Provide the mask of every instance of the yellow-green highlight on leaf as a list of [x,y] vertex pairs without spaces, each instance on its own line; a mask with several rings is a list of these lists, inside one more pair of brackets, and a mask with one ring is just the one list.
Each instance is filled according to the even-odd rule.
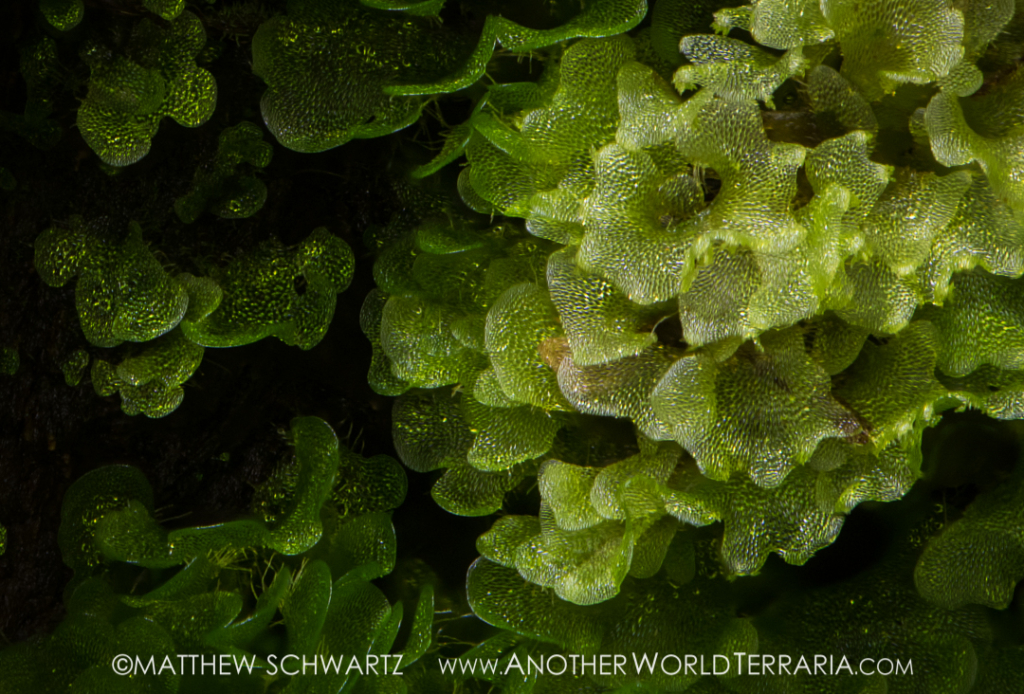
[[205,210],[222,218],[233,219],[250,217],[260,210],[268,196],[266,186],[253,174],[269,165],[273,152],[272,145],[263,141],[261,130],[254,124],[244,121],[222,131],[219,137],[218,150],[212,161],[198,168],[193,179],[192,189],[185,195],[175,201],[174,208],[177,215],[185,223],[194,222]]
[[0,374],[11,376],[15,375],[18,371],[20,367],[20,355],[17,348],[5,347],[0,348]]
[[126,234],[97,223],[87,224],[79,217],[72,217],[66,228],[53,227],[43,232],[35,241],[35,265],[41,279],[50,286],[61,287],[77,275],[76,304],[82,328],[87,340],[98,347],[113,347],[124,341],[144,342],[169,332],[182,320],[188,304],[188,295],[183,286],[167,274],[144,242],[138,224],[132,222]]
[[192,376],[202,361],[204,348],[188,340],[179,328],[148,343],[142,351],[124,360],[115,367],[103,359],[94,360],[91,372],[91,376],[95,392],[102,397],[120,393],[123,411],[130,416],[141,413],[151,418],[159,418],[168,415],[178,407],[184,398],[184,392],[181,386]]
[[954,609],[970,602],[996,609],[1005,609],[1009,606],[1018,582],[1024,579],[1024,490],[1019,473],[995,490],[981,495],[969,506],[961,519],[951,524],[929,542],[919,558],[914,574],[917,589],[924,598],[947,609]]
[[147,155],[162,118],[169,117],[185,127],[199,127],[211,117],[217,101],[217,86],[211,73],[197,66],[195,58],[205,44],[205,33],[201,22],[193,13],[185,12],[169,23],[158,24],[148,19],[141,20],[135,27],[129,41],[129,57],[95,46],[85,57],[91,68],[88,92],[78,111],[77,124],[86,142],[105,164],[121,167],[135,163]]
[[70,386],[75,386],[79,384],[84,373],[89,364],[90,356],[86,350],[82,349],[77,349],[68,356],[61,365],[61,369],[64,374],[66,384]]
[[186,4],[185,0],[143,0],[144,6],[150,11],[158,15],[164,20],[171,21],[175,19],[184,11]]
[[268,241],[237,259],[212,279],[221,294],[218,302],[212,286],[206,291],[208,311],[196,316],[185,315],[181,328],[189,340],[205,347],[228,347],[248,344],[272,335],[287,344],[310,350],[325,336],[333,316],[337,295],[348,287],[354,271],[355,257],[347,243],[320,227],[294,248],[285,248],[277,240]]
[[[67,77],[66,72],[59,59],[57,43],[53,38],[47,36],[21,46],[19,66],[27,90],[24,110],[20,115],[0,110],[0,129],[15,133],[35,147],[44,151],[52,149],[61,138],[63,130],[56,120],[49,118],[53,113],[56,98],[65,85]],[[8,173],[2,182],[6,186],[12,184],[13,178]],[[2,187],[9,191],[14,188]]]
[[444,6],[446,0],[360,0],[361,4],[370,8],[405,13],[412,16],[436,16]]

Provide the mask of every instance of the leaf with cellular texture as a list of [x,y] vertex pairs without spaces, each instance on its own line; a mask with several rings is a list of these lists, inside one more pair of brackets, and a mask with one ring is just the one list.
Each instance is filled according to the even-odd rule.
[[91,372],[92,382],[97,394],[104,397],[119,393],[122,401],[122,410],[129,415],[144,414],[152,419],[168,415],[178,407],[184,398],[184,392],[181,386],[192,376],[203,358],[204,348],[186,339],[181,330],[175,330],[149,343],[143,351],[124,360],[117,367],[102,359],[94,360]]
[[720,36],[697,34],[683,38],[679,48],[692,64],[679,68],[673,77],[673,81],[678,91],[683,92],[699,85],[725,98],[741,101],[758,100],[773,108],[772,94],[785,80],[806,70],[806,62],[799,50],[788,52],[779,58],[741,41]]
[[653,317],[641,307],[631,302],[606,279],[581,270],[576,263],[576,247],[571,246],[550,255],[547,265],[547,283],[575,363],[580,366],[599,364],[624,357],[635,356],[658,340],[651,329],[644,329]]
[[665,481],[678,460],[678,449],[664,448],[655,454],[637,456],[600,470],[551,459],[542,466],[538,476],[542,499],[540,519],[523,516],[505,516],[477,541],[479,551],[493,561],[515,568],[531,583],[554,588],[558,596],[576,604],[594,604],[615,596],[627,575],[649,577],[659,570],[678,525],[676,521],[666,516],[655,483]]
[[688,344],[698,347],[718,342],[755,337],[768,329],[785,327],[814,316],[821,305],[820,276],[811,258],[812,254],[799,247],[780,253],[717,250],[708,264],[699,266],[688,288],[678,296],[678,306],[683,335]]
[[144,6],[153,13],[159,15],[163,20],[171,21],[178,17],[184,10],[186,4],[185,0],[143,0]]
[[[549,204],[543,196],[534,196],[555,187],[567,172],[586,165],[585,158],[595,143],[604,143],[613,139],[618,115],[614,76],[620,66],[634,56],[634,46],[626,36],[605,39],[582,41],[565,50],[558,73],[558,85],[546,106],[529,110],[523,116],[520,128],[515,128],[490,113],[480,112],[472,121],[476,131],[469,141],[466,152],[469,163],[468,181],[474,194],[507,214],[522,216],[535,204]],[[579,199],[586,192],[569,188],[567,199],[560,204],[572,206],[572,199]]]
[[909,275],[928,258],[934,240],[953,218],[961,199],[971,184],[971,176],[963,170],[943,176],[899,169],[893,182],[879,197],[862,225],[862,232],[875,257],[884,262],[892,272],[899,276]]
[[392,378],[414,387],[435,387],[454,384],[466,380],[486,363],[482,355],[459,340],[456,331],[457,321],[464,317],[462,312],[446,305],[434,302],[419,296],[392,296],[385,303],[381,314],[380,341],[382,355],[391,366]]
[[905,329],[912,319],[916,309],[923,299],[923,293],[915,276],[909,275],[901,277],[879,258],[868,261],[852,261],[840,266],[828,303],[840,318],[850,324],[874,333],[893,334]]
[[181,328],[189,340],[206,347],[228,347],[248,344],[273,335],[287,344],[309,349],[317,345],[326,333],[334,313],[337,295],[348,287],[354,271],[355,257],[347,243],[320,227],[294,248],[285,248],[276,240],[268,241],[235,260],[214,279],[222,293],[219,303],[209,313],[196,317],[186,316]]
[[831,395],[831,383],[822,367],[807,355],[799,331],[791,330],[762,336],[763,351],[745,345],[727,361],[719,363],[703,352],[680,359],[668,370],[652,394],[655,412],[669,427],[675,440],[694,456],[703,473],[713,479],[725,481],[735,472],[746,472],[759,486],[776,487],[793,468],[806,462],[823,438],[854,436],[861,430],[856,417]]
[[77,573],[99,565],[102,556],[94,542],[96,526],[106,513],[125,508],[132,499],[150,510],[154,510],[152,489],[145,477],[137,468],[124,465],[99,468],[84,475],[71,486],[63,499],[61,511],[61,524],[58,540],[64,562]]
[[935,323],[941,335],[942,346],[937,364],[944,374],[954,377],[966,376],[984,364],[1011,371],[1024,368],[1024,283],[978,271],[955,274],[949,296],[941,309],[930,309],[922,315]]
[[847,131],[862,130],[873,134],[878,131],[878,120],[868,101],[848,80],[835,70],[825,65],[818,65],[811,70],[807,78],[808,96],[818,125],[827,132],[834,130],[843,130]]
[[408,383],[394,374],[390,358],[384,353],[380,339],[383,310],[389,296],[377,288],[367,295],[360,312],[360,326],[364,334],[370,341],[373,350],[368,378],[368,383],[373,390],[381,395],[396,396],[406,391],[410,387]]
[[932,423],[936,404],[949,393],[936,378],[935,371],[941,347],[941,338],[935,326],[928,321],[915,321],[894,337],[883,343],[868,341],[855,362],[839,376],[834,392],[858,417],[863,424],[863,432],[878,449],[892,441],[912,434],[919,425]]
[[782,50],[794,48],[804,45],[817,44],[833,38],[835,33],[828,25],[817,0],[798,0],[794,3],[783,0],[753,0],[752,5],[720,10],[715,13],[715,28],[727,31],[731,27],[742,28],[750,32],[758,43],[773,48]]
[[1008,371],[985,365],[980,367],[966,377],[956,378],[947,377],[941,373],[937,375],[941,383],[949,389],[951,395],[960,403],[968,407],[976,409],[993,418],[1005,420],[1015,420],[1024,419],[1024,371]]
[[427,19],[369,9],[353,2],[329,2],[322,0],[301,0],[289,3],[288,14],[275,16],[261,25],[253,39],[253,71],[269,85],[261,100],[262,115],[269,129],[284,146],[300,152],[318,152],[336,147],[354,138],[380,136],[408,126],[419,117],[422,104],[417,100],[403,97],[392,99],[382,91],[387,84],[423,76],[431,77],[451,70],[466,51],[461,41],[446,40],[443,34],[431,30]]
[[594,415],[630,418],[645,436],[654,439],[672,439],[670,423],[658,414],[651,398],[657,385],[669,369],[682,355],[678,350],[655,344],[637,355],[588,366],[578,365],[573,357],[567,354],[561,360],[557,369],[559,385],[566,397],[577,411]]
[[251,123],[244,121],[221,132],[219,139],[218,150],[213,160],[198,169],[194,177],[191,191],[175,201],[175,212],[184,223],[192,223],[206,210],[220,217],[230,219],[249,217],[259,211],[266,199],[267,193],[266,186],[252,174],[254,170],[265,168],[270,163],[273,151],[270,144],[263,142],[261,129]]
[[106,164],[122,167],[137,162],[149,152],[151,141],[164,117],[169,117],[185,127],[198,127],[210,119],[217,102],[217,86],[212,74],[196,65],[195,58],[205,44],[203,25],[195,15],[185,12],[169,23],[159,25],[148,19],[141,20],[133,31],[125,55],[116,55],[105,49],[95,48],[85,56],[91,70],[88,93],[78,111],[77,125],[86,142]]
[[984,605],[996,609],[1005,609],[1010,605],[1017,583],[1024,579],[1024,484],[1019,470],[1015,477],[994,490],[982,494],[969,506],[961,519],[951,524],[929,542],[920,556],[914,574],[917,589],[925,599],[948,609],[954,609],[969,603]]
[[291,431],[295,447],[298,468],[293,497],[285,507],[280,522],[271,527],[270,546],[285,555],[295,555],[310,549],[319,540],[323,530],[320,518],[320,507],[330,496],[338,470],[339,460],[339,445],[335,434],[324,421],[314,417],[306,417],[293,419]]
[[568,410],[568,404],[559,389],[557,378],[544,361],[539,349],[542,342],[559,336],[558,316],[546,292],[537,285],[525,283],[516,285],[505,291],[488,311],[485,332],[485,347],[502,391],[514,401],[547,410]]
[[[583,222],[587,231],[576,258],[577,265],[583,272],[604,277],[630,301],[646,305],[668,300],[679,293],[684,276],[692,267],[691,240],[675,226],[693,215],[703,205],[696,187],[688,176],[662,170],[651,155],[643,151],[630,151],[617,144],[611,144],[599,150],[594,158],[595,187],[587,206]],[[678,197],[674,200],[663,194],[672,179],[677,179]]]
[[453,514],[465,516],[485,516],[493,514],[502,508],[506,494],[516,488],[527,475],[526,464],[515,465],[507,469],[493,472],[485,472],[467,463],[450,467],[432,488],[431,495],[441,508]]
[[[794,692],[801,694],[846,694],[876,690],[914,694],[1002,691],[976,688],[976,681],[982,678],[979,659],[991,634],[985,615],[977,609],[947,610],[927,603],[915,590],[912,579],[914,552],[903,539],[873,566],[848,580],[829,585],[789,592],[755,620],[761,653],[808,653],[810,648],[833,654],[837,665],[844,655],[852,671],[814,671],[812,667],[786,675],[779,671],[745,675],[731,682],[736,691],[758,691],[774,694]],[[894,669],[887,673],[883,664],[870,679],[857,672],[859,663],[881,663],[883,658],[912,662],[913,674]]]
[[1022,115],[1019,103],[1024,93],[1024,71],[1018,71],[982,96],[962,98],[945,92],[935,94],[924,112],[924,121],[930,141],[932,152],[938,162],[946,166],[956,166],[977,162],[985,173],[993,190],[1006,205],[1019,215],[1024,209],[1024,187],[1020,181],[1024,172],[1024,140],[1019,130],[1019,125]]
[[862,501],[892,501],[902,497],[918,477],[920,465],[920,449],[912,442],[906,445],[893,444],[877,455],[833,439],[821,443],[809,463],[791,472],[778,487],[765,489],[744,475],[735,475],[725,483],[703,478],[695,469],[682,467],[661,492],[667,512],[684,522],[700,526],[720,519],[725,525],[720,554],[729,572],[742,575],[758,573],[770,553],[777,553],[788,563],[800,565],[836,539],[847,514]]
[[707,96],[702,92],[694,103],[698,109],[687,127],[681,129],[678,144],[680,155],[692,165],[714,169],[721,178],[721,189],[709,207],[707,217],[699,221],[699,229],[713,238],[733,243],[741,243],[755,250],[778,252],[791,248],[803,233],[794,216],[793,202],[797,189],[797,171],[804,162],[808,150],[799,145],[768,140],[758,108],[753,103],[739,103]]
[[40,10],[48,23],[59,31],[69,31],[77,26],[84,19],[85,5],[83,0],[40,0]]
[[324,0],[298,0],[289,4],[288,14],[273,18],[261,26],[253,40],[254,72],[269,84],[260,106],[267,125],[282,144],[299,152],[318,152],[338,146],[353,138],[378,137],[410,125],[418,119],[423,103],[417,95],[452,92],[470,86],[482,76],[497,42],[512,51],[529,51],[575,37],[613,35],[633,27],[646,14],[646,0],[596,0],[558,29],[532,30],[498,16],[488,16],[474,45],[467,37],[443,30],[427,18],[439,11],[439,2],[399,3],[381,1],[331,3]]
[[490,472],[477,469],[467,462],[467,454],[474,443],[474,433],[467,422],[462,403],[465,393],[457,396],[446,389],[404,394],[395,401],[392,421],[394,443],[404,465],[418,472],[446,469],[445,473],[435,484],[431,493],[438,504],[451,513],[470,516],[488,515],[501,507],[505,494],[518,485],[525,475],[523,465],[514,465],[506,469]]
[[861,3],[853,0],[825,0],[821,5],[821,11],[842,48],[843,56],[842,73],[871,101],[893,91],[897,85],[906,83],[923,84],[945,76],[963,57],[964,22],[962,13],[949,2],[931,2],[927,0],[873,0]]
[[139,225],[132,222],[126,235],[118,235],[98,224],[88,225],[79,217],[72,217],[67,229],[53,227],[43,232],[35,241],[35,266],[42,280],[51,286],[62,286],[77,275],[76,304],[85,338],[99,347],[114,347],[123,341],[140,342],[151,340],[172,330],[183,318],[188,305],[188,295],[184,285],[169,276],[143,241]]
[[465,420],[474,435],[473,442],[467,453],[467,460],[474,468],[486,472],[498,472],[543,455],[550,449],[556,434],[563,425],[563,419],[555,412],[550,412],[528,405],[514,405],[510,407],[494,407],[482,404],[471,395],[465,394],[462,403]]
[[949,223],[934,240],[930,255],[917,271],[922,283],[930,291],[935,302],[942,302],[949,292],[951,279],[954,273],[969,270],[979,266],[996,275],[1016,277],[1024,273],[1024,224],[1006,204],[997,197],[983,174],[974,172],[971,183]]

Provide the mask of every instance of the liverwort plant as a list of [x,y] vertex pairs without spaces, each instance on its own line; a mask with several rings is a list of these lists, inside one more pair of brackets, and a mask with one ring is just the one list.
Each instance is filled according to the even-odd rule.
[[[501,222],[502,233],[453,215],[426,215],[419,228],[385,246],[374,269],[378,287],[364,302],[363,327],[374,346],[371,386],[394,396],[394,440],[405,463],[415,470],[447,469],[433,493],[444,508],[467,516],[493,511],[522,478],[536,475],[541,498],[540,516],[503,516],[478,543],[483,556],[572,603],[587,605],[613,599],[631,579],[654,576],[672,557],[675,537],[690,527],[724,523],[718,556],[730,574],[756,574],[772,552],[798,565],[835,540],[848,513],[861,502],[901,499],[921,475],[921,436],[946,410],[972,408],[1001,419],[1021,418],[1024,389],[1019,277],[1024,269],[1024,211],[1018,200],[1021,73],[1016,62],[1022,20],[1012,3],[834,2],[796,6],[766,0],[715,14],[718,32],[676,36],[685,64],[676,68],[648,43],[671,29],[670,8],[657,14],[650,34],[579,40],[551,59],[539,83],[490,86],[467,122],[453,129],[435,160],[414,173],[427,176],[464,154],[457,192],[474,212],[522,221]],[[595,454],[587,416],[626,419],[634,430],[632,447]],[[955,552],[953,535],[925,554],[917,581],[930,600],[946,579],[936,576],[935,552]],[[1001,588],[979,592],[986,604],[1006,605],[1005,592],[1022,574],[1001,561],[985,560]],[[955,537],[985,524],[980,509]],[[755,41],[721,34],[748,30]]]

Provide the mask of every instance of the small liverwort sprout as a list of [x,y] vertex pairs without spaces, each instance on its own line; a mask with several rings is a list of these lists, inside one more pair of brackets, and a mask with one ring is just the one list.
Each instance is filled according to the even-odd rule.
[[272,145],[263,141],[260,128],[249,122],[242,122],[220,133],[218,150],[212,161],[203,165],[195,172],[191,191],[175,201],[174,210],[183,223],[193,223],[205,210],[222,218],[233,219],[249,217],[259,211],[268,196],[266,186],[254,174],[256,170],[262,169],[269,165],[273,152]]

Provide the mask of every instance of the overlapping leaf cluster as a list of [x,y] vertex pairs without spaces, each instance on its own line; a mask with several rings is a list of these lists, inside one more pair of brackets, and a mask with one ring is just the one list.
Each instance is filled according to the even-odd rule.
[[646,15],[647,0],[597,0],[585,3],[575,16],[559,28],[532,30],[500,16],[488,16],[479,37],[470,38],[442,30],[433,19],[440,11],[445,1],[391,2],[384,0],[289,0],[287,14],[275,17],[262,25],[253,40],[253,71],[269,84],[260,104],[266,125],[284,146],[300,152],[317,152],[337,147],[352,139],[378,137],[409,126],[418,119],[425,102],[421,95],[448,93],[470,86],[482,76],[497,44],[521,53],[581,36],[606,36],[633,28]]
[[[39,149],[48,150],[60,140],[62,130],[55,120],[50,118],[54,109],[54,97],[63,82],[62,70],[58,58],[58,43],[48,36],[26,44],[20,49],[20,72],[26,84],[26,100],[23,112],[18,114],[0,110],[0,129],[14,132]],[[12,173],[5,170],[2,189],[9,192],[17,186]]]
[[[724,10],[716,0],[660,0],[649,28],[627,35],[647,12],[645,0],[592,0],[563,26],[539,32],[492,14],[472,38],[440,28],[441,0],[294,0],[253,39],[253,70],[266,82],[262,117],[281,144],[304,153],[402,129],[418,120],[427,97],[469,87],[486,72],[496,45],[546,64],[538,82],[488,85],[468,121],[452,129],[436,158],[412,172],[423,179],[466,155],[457,190],[477,218],[435,205],[415,229],[384,244],[359,321],[374,350],[369,382],[377,392],[395,397],[393,438],[405,465],[421,472],[443,470],[432,496],[453,514],[487,515],[500,509],[507,494],[534,476],[541,500],[538,516],[504,515],[479,540],[466,587],[474,613],[502,631],[459,657],[501,661],[495,672],[458,676],[424,663],[407,677],[271,677],[261,654],[386,654],[395,643],[402,615],[372,583],[396,563],[390,512],[405,498],[405,475],[392,459],[351,454],[316,417],[292,422],[296,456],[256,492],[252,519],[172,530],[157,520],[151,487],[133,467],[103,467],[79,480],[64,499],[61,551],[76,575],[67,592],[68,619],[51,637],[0,652],[0,691],[498,691],[540,694],[627,691],[719,693],[1012,692],[1024,688],[1021,648],[997,648],[979,605],[1004,610],[1024,576],[1024,471],[975,499],[962,517],[909,543],[897,540],[879,564],[847,581],[787,595],[754,618],[743,616],[729,575],[757,573],[771,553],[799,565],[836,538],[848,513],[861,502],[899,500],[921,473],[921,434],[946,409],[969,407],[1003,420],[1024,415],[1024,71],[1024,15],[1012,0],[761,0]],[[158,417],[175,410],[207,347],[230,347],[272,336],[308,350],[321,340],[353,272],[353,251],[321,228],[294,249],[269,241],[208,277],[168,273],[132,224],[127,234],[76,218],[36,240],[36,270],[53,287],[77,278],[76,303],[84,334],[97,347],[145,343],[115,364],[94,360],[90,378],[100,395],[120,394],[124,412]],[[93,77],[77,118],[85,140],[106,163],[121,166],[140,160],[164,115],[193,128],[209,118],[217,97],[213,77],[195,64],[205,32],[181,0],[144,0],[161,21],[141,20],[122,50],[87,49]],[[509,665],[561,654],[733,654],[740,651],[913,659],[916,677],[707,676],[693,674],[529,675]],[[268,165],[271,148],[244,122],[222,133],[220,149],[175,208],[186,224],[206,210],[228,218],[254,214],[267,192],[250,171]],[[255,672],[226,680],[114,676],[109,659],[120,651],[160,659],[180,653],[257,655]],[[57,140],[47,93],[57,60],[49,38],[22,52],[29,97],[24,116],[2,115],[0,125],[45,148]],[[403,661],[421,657],[431,642],[432,592],[422,591]],[[63,31],[81,21],[83,3],[41,0],[44,18]],[[82,379],[90,355],[79,349],[61,365],[69,385]],[[711,541],[691,528],[718,522],[722,536]],[[16,371],[17,350],[4,348],[0,371]]]
[[[177,409],[185,394],[181,387],[202,362],[204,348],[240,346],[271,336],[306,350],[312,348],[324,337],[332,319],[337,295],[348,287],[354,270],[354,256],[349,245],[320,227],[296,247],[286,248],[276,240],[265,242],[211,277],[168,273],[143,241],[140,227],[134,222],[125,235],[99,221],[90,223],[74,216],[65,228],[53,227],[40,234],[35,243],[35,266],[42,280],[50,286],[62,286],[77,277],[75,293],[77,311],[85,338],[96,347],[112,348],[126,341],[147,344],[115,366],[101,358],[94,361],[90,375],[97,393],[106,396],[119,392],[125,413],[161,417]],[[69,357],[64,366],[68,384],[77,383],[89,360],[81,351]]]
[[[317,417],[295,418],[290,429],[296,455],[257,491],[256,518],[170,530],[155,519],[153,491],[139,469],[124,465],[99,468],[77,480],[64,499],[60,539],[64,562],[76,572],[64,595],[69,614],[53,634],[39,642],[19,644],[0,653],[5,675],[0,682],[0,692],[72,690],[86,692],[251,692],[276,691],[331,692],[405,692],[405,684],[399,675],[363,672],[367,656],[390,653],[403,620],[403,603],[392,605],[371,580],[391,572],[395,562],[395,539],[389,513],[403,501],[407,484],[400,464],[385,455],[366,459],[341,446],[330,427]],[[433,591],[427,584],[421,590],[401,656],[406,668],[425,653],[433,638]],[[230,676],[184,675],[178,654],[245,659],[252,666]],[[340,659],[344,663],[338,672],[289,676],[264,657],[283,654]],[[120,676],[110,664],[121,653],[136,655],[145,663],[153,655],[157,666],[131,677]],[[349,670],[353,656],[364,664]],[[173,667],[162,667],[168,657]]]
[[[85,5],[84,0],[39,0],[39,8],[43,16],[49,24],[59,31],[70,31],[79,25],[85,16]],[[142,4],[150,11],[168,21],[176,19],[185,9],[185,0],[142,0]]]
[[[496,691],[570,694],[591,691],[691,692],[701,694],[863,694],[874,690],[907,693],[1012,692],[1024,682],[1024,663],[1019,646],[993,647],[994,634],[983,610],[975,606],[936,606],[920,597],[912,580],[914,562],[929,531],[923,527],[899,538],[877,565],[851,579],[830,586],[794,589],[756,617],[737,617],[737,594],[719,574],[716,550],[705,541],[694,543],[677,536],[670,561],[656,579],[626,579],[618,596],[599,605],[581,606],[555,597],[490,557],[477,559],[467,578],[469,598],[476,615],[504,630],[461,657],[489,657],[499,661],[495,674],[481,675]],[[612,654],[634,654],[641,665],[629,658],[621,673],[610,668]],[[825,666],[815,670],[812,654],[825,654]],[[663,660],[650,658],[654,654],[687,654]],[[895,659],[914,671],[895,671]],[[791,658],[783,671],[778,653]],[[601,653],[606,655],[604,673],[599,665]]]
[[[799,13],[787,3],[762,2],[717,14],[719,28],[742,27],[773,52],[731,37],[689,34],[679,44],[687,63],[672,73],[640,36],[581,40],[552,58],[539,83],[492,86],[467,123],[455,129],[426,174],[465,153],[458,185],[462,200],[476,212],[522,219],[535,241],[534,276],[498,280],[509,248],[450,220],[442,243],[434,221],[383,252],[376,269],[379,289],[365,303],[363,328],[376,348],[370,383],[380,392],[400,396],[395,406],[395,438],[404,462],[415,470],[449,469],[433,492],[444,507],[462,514],[497,509],[501,492],[536,470],[542,499],[539,517],[504,517],[479,541],[482,554],[578,605],[608,600],[628,577],[656,574],[678,528],[723,520],[722,558],[732,573],[756,573],[771,551],[797,565],[834,540],[848,511],[864,500],[898,500],[920,474],[920,436],[945,409],[971,407],[1001,419],[1019,418],[1023,394],[1024,205],[1017,198],[1020,69],[991,43],[1014,17],[1013,5],[884,2],[811,4]],[[621,418],[634,425],[638,447],[616,460],[583,456],[573,433],[587,419],[580,414]],[[1001,76],[980,93],[985,68]],[[789,111],[775,109],[778,94],[786,95]]]
[[78,110],[77,125],[87,143],[106,164],[121,167],[135,163],[147,155],[162,118],[169,117],[185,127],[199,127],[212,116],[217,100],[217,86],[212,74],[196,64],[196,57],[205,44],[205,32],[200,19],[190,12],[184,12],[169,22],[157,23],[149,19],[139,20],[125,48],[120,51],[98,44],[88,46],[82,56],[91,68],[88,93]]

